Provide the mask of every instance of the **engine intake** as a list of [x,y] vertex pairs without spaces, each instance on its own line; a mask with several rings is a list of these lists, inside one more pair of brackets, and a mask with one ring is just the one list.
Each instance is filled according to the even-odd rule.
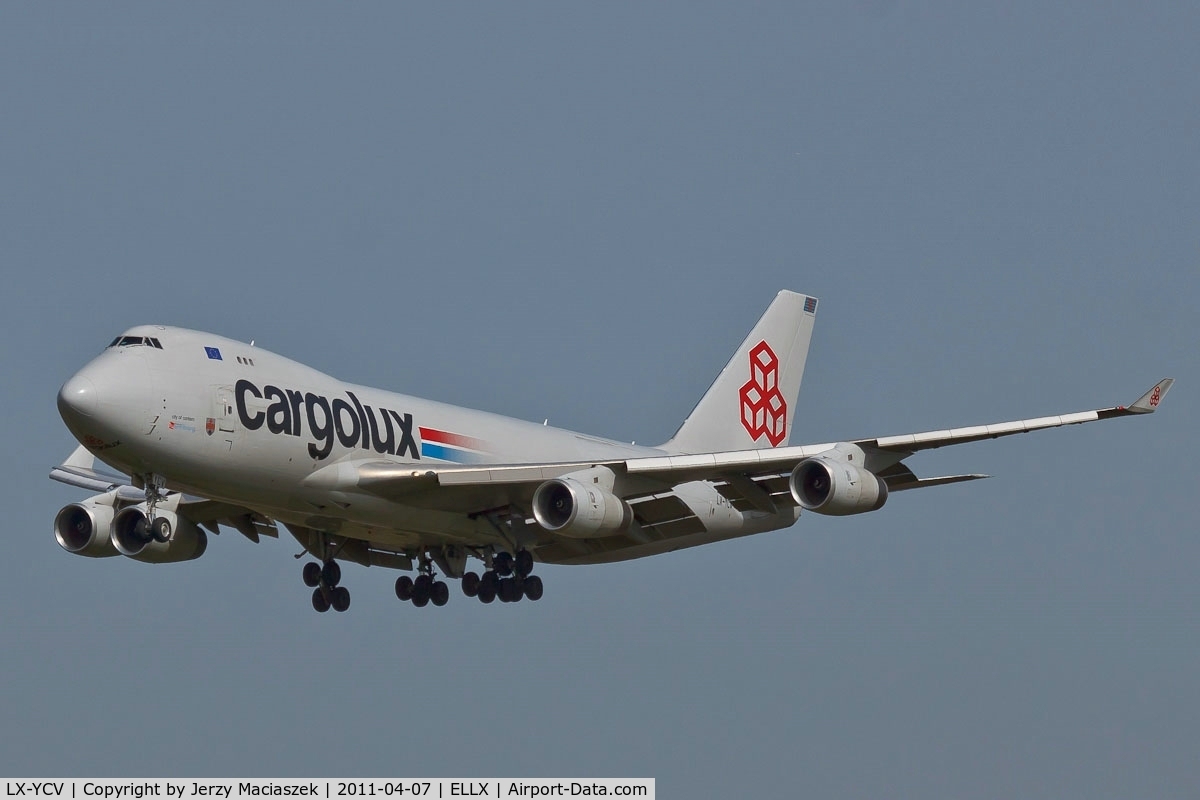
[[192,560],[200,557],[206,551],[207,535],[190,521],[169,510],[158,510],[154,520],[148,519],[146,506],[141,504],[123,509],[115,517],[112,522],[111,543],[121,554],[146,563],[168,563]]
[[612,535],[626,531],[633,520],[633,514],[628,504],[597,483],[587,484],[570,476],[547,481],[539,486],[533,496],[533,511],[535,519],[544,529],[574,538],[589,538]]
[[96,558],[115,556],[119,554],[110,539],[110,530],[114,514],[111,505],[98,504],[90,500],[65,506],[57,514],[54,521],[54,532],[56,540],[62,548],[73,554]]
[[847,461],[818,457],[802,460],[794,469],[789,481],[790,491],[796,502],[805,509],[825,515],[850,515],[877,510],[885,504],[888,494],[887,484],[876,475]]

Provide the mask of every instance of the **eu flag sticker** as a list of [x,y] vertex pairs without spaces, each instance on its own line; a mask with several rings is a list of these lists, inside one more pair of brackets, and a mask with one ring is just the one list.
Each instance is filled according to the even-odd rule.
[[214,360],[223,360],[219,348],[215,347],[209,347],[207,346],[204,348],[208,358]]

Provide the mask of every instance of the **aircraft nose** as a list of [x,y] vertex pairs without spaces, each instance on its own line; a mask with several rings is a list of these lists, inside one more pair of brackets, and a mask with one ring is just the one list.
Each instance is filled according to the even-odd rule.
[[95,416],[99,404],[98,392],[94,383],[88,378],[80,374],[76,374],[63,385],[58,394],[58,407],[61,415],[65,417],[69,415]]

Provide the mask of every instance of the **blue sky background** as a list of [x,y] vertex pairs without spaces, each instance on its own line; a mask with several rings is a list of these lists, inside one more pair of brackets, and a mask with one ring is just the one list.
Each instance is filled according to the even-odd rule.
[[[649,776],[666,797],[1123,797],[1192,795],[1200,783],[1200,597],[1195,464],[1200,201],[1200,13],[1182,4],[862,2],[823,4],[3,4],[0,8],[0,237],[7,551],[0,633],[0,773],[96,776]],[[233,532],[212,541],[203,560],[172,567],[70,557],[53,542],[52,517],[83,494],[44,477],[74,446],[53,405],[58,386],[120,331],[139,322],[175,323],[248,340],[348,379],[645,444],[668,438],[780,287],[822,298],[793,442],[891,434],[1125,404],[1165,374],[1179,379],[1161,414],[921,454],[909,462],[918,473],[991,472],[994,480],[896,495],[880,513],[841,519],[807,516],[791,530],[616,566],[543,568],[543,601],[485,607],[454,592],[447,608],[416,610],[393,599],[393,572],[346,567],[354,605],[346,615],[313,613],[290,538],[253,545]]]

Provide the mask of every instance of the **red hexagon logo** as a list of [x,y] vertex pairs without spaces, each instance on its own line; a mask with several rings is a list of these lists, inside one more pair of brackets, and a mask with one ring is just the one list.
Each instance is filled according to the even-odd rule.
[[786,402],[778,387],[779,379],[779,363],[777,357],[765,340],[753,347],[749,354],[750,368],[750,380],[742,386],[739,392],[742,425],[755,441],[765,435],[773,448],[786,439]]

